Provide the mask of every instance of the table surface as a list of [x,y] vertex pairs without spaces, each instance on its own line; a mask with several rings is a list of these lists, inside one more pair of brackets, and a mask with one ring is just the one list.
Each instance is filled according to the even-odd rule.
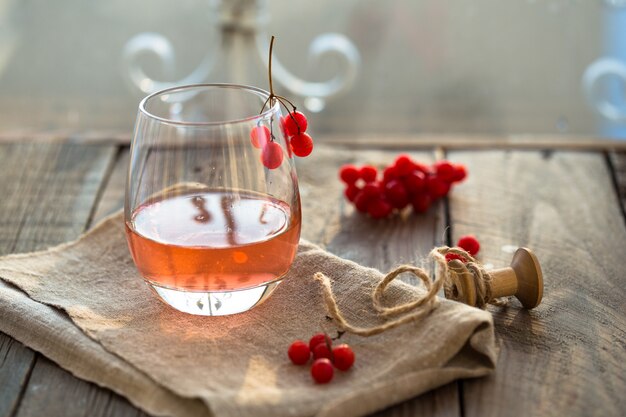
[[[495,416],[520,415],[619,416],[626,410],[626,275],[621,264],[626,255],[625,199],[626,181],[626,153],[622,144],[609,147],[594,141],[570,142],[559,140],[513,141],[502,138],[496,142],[442,140],[437,147],[426,141],[404,141],[352,143],[330,140],[316,149],[314,156],[297,162],[303,206],[303,237],[323,246],[335,254],[384,271],[404,262],[419,263],[434,245],[454,243],[460,235],[471,233],[480,238],[482,259],[498,267],[508,265],[511,245],[532,247],[543,265],[545,285],[543,304],[529,312],[514,301],[506,308],[491,307],[500,354],[496,371],[488,377],[457,381],[380,412],[379,416]],[[124,142],[83,143],[63,141],[1,141],[0,147],[0,254],[31,251],[73,239],[108,214],[122,207],[128,148]],[[0,333],[0,416],[131,416],[144,414],[119,395],[79,379],[11,337]],[[357,214],[343,199],[336,168],[345,163],[389,163],[401,149],[419,160],[430,161],[444,157],[467,165],[470,178],[424,215],[406,215],[378,222]]]

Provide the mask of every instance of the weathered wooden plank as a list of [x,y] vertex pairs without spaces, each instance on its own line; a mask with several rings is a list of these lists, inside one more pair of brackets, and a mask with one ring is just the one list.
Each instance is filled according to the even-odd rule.
[[17,406],[21,398],[21,394],[30,375],[31,370],[34,363],[35,353],[20,343],[16,341],[7,335],[0,333],[0,388],[0,416],[10,416]]
[[[488,134],[473,134],[469,135],[455,134],[340,134],[319,133],[315,135],[317,143],[337,147],[346,147],[352,149],[385,149],[399,151],[409,149],[426,151],[438,147],[451,150],[466,149],[479,149],[483,150],[496,149],[551,149],[574,150],[626,150],[626,141],[581,135],[531,134],[504,134],[500,135]],[[130,144],[131,134],[117,131],[77,131],[64,129],[51,131],[47,130],[42,131],[21,129],[16,131],[6,131],[0,132],[0,143],[23,142],[48,142],[52,141],[91,144],[101,144],[126,146]]]
[[[35,250],[76,238],[80,233],[89,219],[103,179],[106,175],[116,151],[115,146],[91,146],[64,144],[36,143],[0,145],[0,163],[2,178],[0,184],[0,254]],[[0,416],[13,416],[22,396],[28,388],[23,385],[29,382],[30,373],[38,368],[38,355],[4,334],[0,334],[2,341],[0,371]]]
[[542,265],[545,284],[543,304],[531,311],[522,310],[516,300],[507,308],[489,307],[494,316],[497,337],[502,348],[495,375],[485,379],[463,381],[464,416],[566,415],[571,416],[622,416],[626,407],[626,375],[624,361],[626,342],[626,277],[622,266],[626,245],[626,231],[605,157],[599,153],[539,152],[494,152],[454,152],[450,158],[467,164],[470,174],[467,184],[457,189],[451,198],[451,222],[453,238],[468,233],[476,233],[482,245],[481,254],[484,261],[500,266],[509,265],[512,247],[525,246],[533,248]]
[[123,417],[146,416],[143,412],[135,408],[124,398],[108,390],[100,388],[93,384],[85,382],[74,377],[44,357],[39,356],[31,376],[20,407],[16,416],[21,417],[58,416],[75,417],[90,416],[119,416]]
[[613,174],[618,195],[621,202],[622,209],[622,213],[626,216],[626,152],[610,152],[609,157],[610,163]]
[[120,150],[110,176],[108,178],[97,206],[95,210],[91,225],[95,224],[110,214],[124,207],[125,186],[130,153],[128,147],[120,148]]
[[[338,177],[338,168],[345,163],[360,164],[386,165],[392,162],[398,152],[380,151],[349,151],[319,145],[315,150],[315,157],[298,161],[298,175],[302,199],[303,221],[302,236],[340,256],[385,272],[402,263],[420,264],[434,245],[441,244],[444,238],[445,218],[443,204],[434,205],[426,215],[411,215],[383,220],[373,220],[357,212],[343,197],[343,186]],[[460,416],[460,404],[457,383],[453,383],[383,411],[376,416]],[[409,152],[413,158],[424,162],[433,161],[433,153]]]

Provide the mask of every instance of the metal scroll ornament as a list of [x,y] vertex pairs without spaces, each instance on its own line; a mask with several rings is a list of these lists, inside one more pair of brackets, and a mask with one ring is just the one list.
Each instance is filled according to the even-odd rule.
[[[146,94],[174,86],[207,82],[210,76],[215,81],[225,81],[246,84],[254,82],[246,74],[246,67],[249,67],[249,56],[254,55],[258,65],[265,65],[263,72],[258,66],[255,72],[265,74],[268,64],[269,34],[267,30],[269,19],[266,0],[210,0],[209,5],[209,20],[211,31],[208,50],[197,67],[183,78],[173,80],[176,67],[176,54],[171,42],[163,34],[149,32],[141,33],[130,39],[125,45],[123,51],[123,61],[124,75],[132,88]],[[359,52],[355,46],[346,36],[336,33],[325,33],[316,37],[309,46],[309,63],[313,66],[324,58],[333,57],[339,62],[339,71],[333,78],[319,82],[307,81],[293,74],[274,56],[273,67],[274,79],[292,94],[302,97],[306,108],[313,112],[323,111],[327,101],[345,92],[351,88],[358,74],[361,60]],[[145,55],[151,55],[157,59],[160,67],[160,81],[147,74],[141,64],[140,58]],[[228,62],[229,69],[220,68],[231,79],[225,80],[219,79],[219,68],[224,62]]]

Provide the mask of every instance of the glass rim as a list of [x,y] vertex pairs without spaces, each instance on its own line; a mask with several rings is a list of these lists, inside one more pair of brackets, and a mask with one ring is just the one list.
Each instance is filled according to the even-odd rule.
[[231,124],[243,123],[266,118],[271,113],[279,111],[280,107],[280,103],[276,99],[276,103],[261,113],[251,116],[238,119],[220,121],[204,122],[196,122],[176,120],[171,119],[155,115],[146,109],[146,104],[159,96],[174,92],[189,90],[195,88],[222,88],[243,90],[257,94],[262,98],[266,99],[270,96],[269,92],[260,88],[241,84],[229,83],[200,83],[198,84],[190,84],[171,87],[154,92],[143,98],[139,104],[139,112],[148,118],[169,124],[187,126],[213,126]]

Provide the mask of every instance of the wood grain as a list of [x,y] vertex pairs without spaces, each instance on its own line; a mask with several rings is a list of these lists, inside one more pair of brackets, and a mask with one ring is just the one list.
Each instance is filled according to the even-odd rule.
[[622,266],[626,245],[626,231],[606,161],[602,154],[558,152],[453,152],[450,159],[468,164],[469,181],[455,190],[449,203],[453,239],[468,233],[476,234],[482,245],[482,259],[499,267],[507,265],[512,257],[511,249],[518,246],[533,248],[543,267],[545,286],[543,304],[531,311],[523,310],[516,300],[507,308],[492,307],[501,352],[495,374],[485,379],[463,382],[464,416],[583,415],[621,416],[626,408],[626,375],[624,363],[626,347],[626,276]]
[[0,388],[0,416],[11,416],[18,405],[25,386],[29,378],[35,359],[35,352],[29,349],[6,334],[0,333]]
[[93,218],[90,227],[97,223],[105,217],[123,208],[124,204],[125,187],[130,154],[128,147],[120,148],[113,168],[104,186],[103,191],[94,212]]
[[[35,250],[76,238],[82,232],[92,215],[92,208],[97,200],[102,182],[114,160],[117,149],[113,146],[90,146],[55,143],[0,144],[0,165],[3,179],[0,183],[0,237],[0,254]],[[16,409],[20,404],[32,405],[30,401],[20,402],[22,395],[27,396],[35,390],[41,396],[48,398],[49,402],[41,402],[40,407],[49,407],[51,403],[68,404],[66,398],[78,403],[79,397],[71,397],[75,391],[56,383],[57,378],[71,379],[85,387],[95,386],[75,378],[6,335],[0,333],[0,387],[0,416],[12,416],[18,411],[23,416],[22,408]],[[33,384],[32,375],[37,375],[49,382]],[[94,414],[82,408],[83,414]],[[45,412],[37,415],[55,415]],[[58,396],[64,392],[65,398]]]
[[124,398],[110,391],[78,379],[62,369],[44,357],[39,356],[31,376],[20,407],[15,417],[63,416],[68,417],[97,416],[126,417],[146,416],[147,415],[134,407]]
[[620,202],[621,200],[622,213],[624,216],[626,222],[626,152],[610,152],[609,157],[610,165],[612,170],[616,188]]

